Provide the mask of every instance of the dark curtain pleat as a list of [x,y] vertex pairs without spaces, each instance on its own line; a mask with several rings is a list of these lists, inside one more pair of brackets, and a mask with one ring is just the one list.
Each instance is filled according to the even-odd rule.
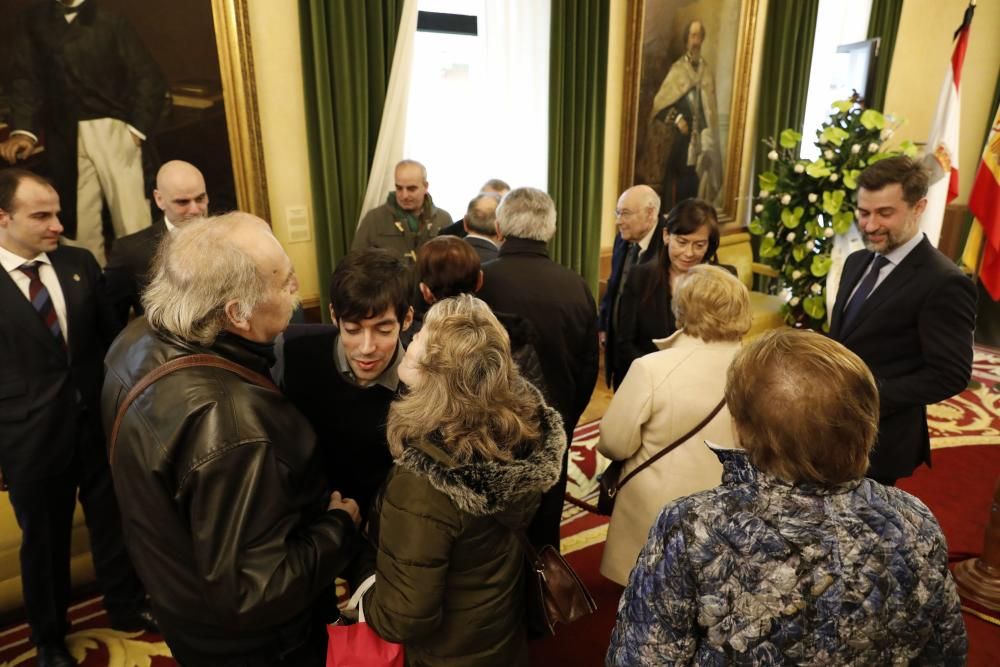
[[303,64],[316,251],[323,317],[328,318],[328,279],[337,261],[349,250],[359,218],[378,137],[404,0],[382,0],[375,2],[300,0]]
[[551,0],[551,15],[548,188],[558,211],[557,232],[550,245],[552,258],[582,275],[596,295],[598,282],[606,86],[610,5],[608,0]]
[[[772,0],[768,4],[762,60],[761,83],[759,97],[755,174],[766,170],[766,155],[769,150],[761,141],[770,137],[777,137],[786,127],[801,131],[804,119],[819,0]],[[815,137],[804,137],[802,142],[812,142]]]
[[867,34],[868,39],[879,37],[880,41],[878,56],[876,62],[876,72],[874,88],[867,96],[866,107],[883,111],[886,89],[889,77],[893,53],[903,4],[903,0],[872,0],[872,4]]

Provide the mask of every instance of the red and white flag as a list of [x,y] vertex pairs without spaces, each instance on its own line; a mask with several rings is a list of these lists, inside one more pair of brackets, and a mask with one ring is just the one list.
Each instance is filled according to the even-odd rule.
[[1000,107],[998,105],[970,196],[969,205],[970,210],[982,226],[986,242],[980,272],[980,278],[994,301],[1000,301]]
[[954,35],[955,45],[939,97],[936,111],[925,150],[924,164],[930,171],[930,188],[927,196],[928,202],[921,219],[921,227],[932,244],[937,246],[946,205],[958,195],[959,159],[960,80],[975,4],[971,2],[965,11],[963,22]]

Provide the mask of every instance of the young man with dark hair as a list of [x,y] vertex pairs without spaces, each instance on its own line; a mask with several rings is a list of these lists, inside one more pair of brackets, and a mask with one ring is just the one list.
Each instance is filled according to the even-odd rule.
[[317,434],[329,483],[348,497],[356,499],[364,519],[392,464],[385,438],[385,426],[389,406],[399,391],[397,368],[403,356],[400,334],[410,327],[413,317],[410,301],[413,293],[412,269],[388,251],[373,248],[350,253],[341,260],[332,275],[330,286],[330,316],[335,325],[291,325],[276,345],[277,360],[273,372],[276,382],[309,420]]

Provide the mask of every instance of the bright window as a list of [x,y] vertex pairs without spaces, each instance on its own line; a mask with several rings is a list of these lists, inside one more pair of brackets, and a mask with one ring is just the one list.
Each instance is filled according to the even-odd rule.
[[403,156],[423,162],[428,170],[429,190],[436,204],[457,219],[463,216],[468,202],[489,178],[500,178],[513,186],[547,187],[548,122],[549,2],[545,0],[418,0],[419,11],[476,16],[477,35],[419,31],[415,34]]

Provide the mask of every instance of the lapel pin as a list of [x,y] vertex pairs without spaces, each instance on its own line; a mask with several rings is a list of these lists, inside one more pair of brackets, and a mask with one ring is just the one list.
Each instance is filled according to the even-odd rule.
[[73,280],[76,282],[80,282],[81,280],[79,274],[73,274]]

